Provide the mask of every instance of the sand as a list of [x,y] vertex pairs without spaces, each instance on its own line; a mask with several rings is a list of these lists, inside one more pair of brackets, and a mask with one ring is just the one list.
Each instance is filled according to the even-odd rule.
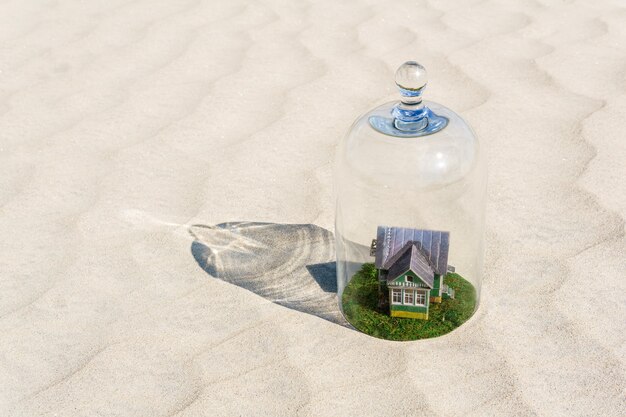
[[[621,416],[626,415],[626,243],[623,221],[626,215],[626,80],[626,7],[622,1],[328,1],[32,1],[7,0],[0,3],[0,375],[0,416],[21,416]],[[486,265],[480,309],[469,322],[445,337],[409,343],[384,342],[358,333],[344,324],[334,309],[331,271],[333,216],[331,165],[335,145],[357,115],[393,97],[392,71],[406,59],[416,59],[430,70],[427,98],[457,110],[471,123],[487,149],[489,176]],[[237,224],[236,231],[216,230],[215,224]],[[233,248],[245,258],[231,257]],[[304,264],[319,265],[312,272]]]

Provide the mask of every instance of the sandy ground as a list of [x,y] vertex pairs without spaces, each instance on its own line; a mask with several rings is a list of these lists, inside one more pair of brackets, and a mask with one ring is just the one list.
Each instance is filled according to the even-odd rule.
[[[622,1],[307,1],[38,1],[6,0],[0,3],[0,358],[0,416],[22,416],[608,416],[626,416],[626,242],[623,229],[626,212],[626,4]],[[392,73],[401,62],[416,58],[430,70],[428,97],[463,113],[487,147],[490,172],[486,265],[481,308],[470,322],[443,338],[409,343],[383,342],[344,327],[335,313],[328,264],[332,259],[331,161],[336,144],[357,114],[394,97]],[[210,246],[249,254],[243,258],[223,258],[217,270],[208,253]],[[271,225],[233,223],[246,231],[207,227],[222,222],[267,222]]]

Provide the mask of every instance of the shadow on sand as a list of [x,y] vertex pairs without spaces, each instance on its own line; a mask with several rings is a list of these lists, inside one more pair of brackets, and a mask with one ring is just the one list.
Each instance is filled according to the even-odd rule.
[[246,289],[272,302],[291,309],[316,316],[343,326],[349,326],[339,310],[337,300],[336,270],[333,233],[323,228],[310,224],[287,224],[240,222],[230,222],[210,226],[204,225],[193,225],[188,229],[194,240],[191,246],[191,252],[200,267],[212,277]]

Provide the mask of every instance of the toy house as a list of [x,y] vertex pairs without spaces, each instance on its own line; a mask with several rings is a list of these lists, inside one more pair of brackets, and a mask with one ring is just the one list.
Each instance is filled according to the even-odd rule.
[[[444,297],[454,298],[454,290],[443,283],[448,271],[449,232],[393,227],[379,226],[377,230],[377,237],[373,240],[370,255],[375,256],[375,266],[378,270],[379,288],[379,307],[384,308],[389,305],[390,316],[420,319],[428,319],[428,314],[430,303],[440,303]],[[451,271],[455,270],[450,266]]]

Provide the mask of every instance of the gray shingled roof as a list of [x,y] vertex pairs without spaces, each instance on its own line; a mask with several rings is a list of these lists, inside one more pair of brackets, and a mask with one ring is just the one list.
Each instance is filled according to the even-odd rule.
[[375,263],[376,267],[386,269],[385,267],[389,262],[404,246],[407,242],[412,241],[417,243],[418,249],[421,249],[426,258],[434,268],[434,272],[442,276],[446,274],[448,264],[449,236],[449,232],[395,227],[379,226],[377,232],[377,239]]
[[434,284],[434,276],[433,267],[426,258],[426,256],[418,246],[419,242],[409,241],[399,250],[395,256],[390,259],[386,265],[386,269],[388,269],[387,280],[389,283],[397,278],[397,277],[410,270],[426,283],[431,289]]

